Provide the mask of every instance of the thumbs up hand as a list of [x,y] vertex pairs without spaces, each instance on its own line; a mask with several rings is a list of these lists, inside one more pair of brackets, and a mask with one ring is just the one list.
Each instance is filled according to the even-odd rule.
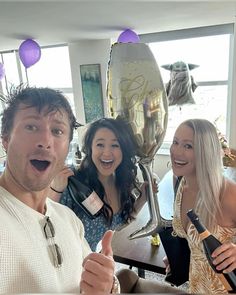
[[84,259],[83,264],[84,269],[82,273],[81,278],[80,288],[81,293],[89,294],[110,293],[113,285],[113,280],[115,267],[115,263],[113,259],[113,254],[111,244],[112,239],[113,235],[113,231],[109,230],[104,235],[102,241],[102,249],[101,253],[91,253]]
[[102,248],[101,253],[105,255],[106,256],[108,256],[113,257],[113,253],[111,245],[112,240],[114,232],[110,230],[106,232],[103,237],[102,242]]

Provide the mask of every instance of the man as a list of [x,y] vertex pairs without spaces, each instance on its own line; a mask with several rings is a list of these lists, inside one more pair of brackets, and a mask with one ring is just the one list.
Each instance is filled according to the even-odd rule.
[[50,184],[55,175],[62,169],[68,152],[69,144],[73,136],[73,130],[76,126],[76,120],[66,99],[60,92],[47,88],[28,88],[19,87],[9,97],[6,108],[3,112],[1,133],[3,146],[7,154],[6,168],[0,178],[0,293],[82,293],[97,294],[101,292],[111,293],[113,285],[114,264],[111,247],[112,232],[107,232],[102,240],[102,253],[92,253],[84,237],[84,230],[81,222],[70,209],[47,198],[50,188]]

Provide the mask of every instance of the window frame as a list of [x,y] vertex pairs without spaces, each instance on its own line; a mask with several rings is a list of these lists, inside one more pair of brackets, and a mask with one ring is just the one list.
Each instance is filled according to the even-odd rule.
[[[198,86],[224,85],[228,86],[228,93],[226,105],[226,136],[230,144],[230,136],[232,131],[232,114],[231,110],[233,93],[232,92],[233,70],[234,50],[234,23],[229,24],[217,25],[211,26],[194,28],[178,30],[162,32],[143,34],[139,35],[140,39],[140,42],[147,43],[147,44],[157,42],[171,41],[185,39],[195,38],[228,34],[230,35],[229,54],[228,79],[229,80],[216,81],[212,81],[198,82]],[[162,147],[158,150],[158,154],[169,155],[169,151],[170,145],[168,142],[163,142]]]
[[[3,64],[4,62],[4,54],[14,54],[16,62],[16,67],[17,73],[19,80],[19,84],[27,84],[27,80],[26,71],[24,71],[24,67],[20,60],[20,58],[17,50],[13,49],[15,50],[12,50],[0,51],[0,60]],[[73,85],[70,87],[49,87],[60,91],[66,96],[68,95],[66,94],[73,95],[73,99],[74,101],[74,96]],[[8,85],[7,76],[6,76],[3,81],[4,82],[0,81],[0,93],[4,93],[9,92],[10,88],[10,85]],[[41,46],[41,50],[50,48],[67,47],[69,52],[69,48],[68,44],[64,43],[62,44],[43,46]],[[78,142],[78,134],[75,130],[74,135],[72,142]],[[0,101],[0,111],[1,113],[5,106],[4,102]],[[72,109],[76,117],[75,105],[74,102],[73,104],[71,104]],[[1,155],[2,149],[0,149],[0,163],[1,161]],[[4,89],[6,91],[3,91],[3,85],[5,86]],[[1,128],[1,123],[0,126]]]

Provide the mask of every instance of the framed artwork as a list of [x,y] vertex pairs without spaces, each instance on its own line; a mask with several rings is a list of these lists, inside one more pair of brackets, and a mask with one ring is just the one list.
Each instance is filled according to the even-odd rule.
[[101,77],[101,73],[100,64],[87,64],[83,65],[80,65],[80,71],[82,88],[84,107],[86,123],[88,123],[101,118],[104,117],[103,100],[102,90]]

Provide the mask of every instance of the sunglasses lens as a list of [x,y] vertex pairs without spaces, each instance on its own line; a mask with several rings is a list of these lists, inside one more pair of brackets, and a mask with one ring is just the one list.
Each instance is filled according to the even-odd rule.
[[[54,263],[55,267],[60,267],[62,264],[63,258],[62,260],[62,255],[60,247],[53,241],[53,243],[49,246],[52,250],[52,251],[54,258]],[[47,217],[46,222],[44,226],[44,231],[46,239],[50,239],[55,237],[55,230],[53,225],[49,217]]]
[[55,243],[55,247],[57,258],[57,262],[58,266],[61,266],[63,261],[60,247],[56,244]]
[[50,219],[48,218],[47,222],[51,232],[52,237],[55,237],[55,232],[54,228]]

